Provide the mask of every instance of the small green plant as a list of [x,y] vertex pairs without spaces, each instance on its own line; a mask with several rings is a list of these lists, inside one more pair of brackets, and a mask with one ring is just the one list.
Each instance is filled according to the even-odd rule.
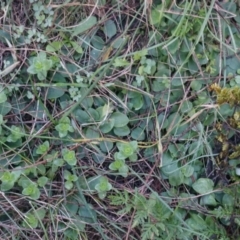
[[70,150],[66,148],[65,148],[63,149],[62,150],[62,154],[64,161],[66,161],[69,165],[74,166],[76,165],[77,161],[75,154],[75,152]]
[[30,74],[37,74],[38,79],[41,80],[45,80],[47,76],[48,71],[52,68],[53,62],[52,64],[52,60],[48,59],[47,60],[47,56],[45,52],[40,52],[36,58],[35,56],[32,60],[31,64],[27,70]]
[[19,179],[18,181],[18,185],[22,187],[23,188],[22,193],[24,195],[36,200],[37,199],[40,197],[40,191],[38,187],[38,184],[32,181],[28,178],[27,177],[22,175]]
[[113,162],[109,165],[109,169],[113,170],[114,171],[118,171],[123,177],[127,177],[128,173],[128,166],[126,164],[124,159],[118,159],[118,158],[114,156],[115,161]]
[[51,27],[52,25],[53,17],[54,13],[51,8],[49,5],[49,7],[45,7],[42,2],[43,1],[38,1],[35,3],[33,3],[33,6],[34,14],[37,20],[37,24],[42,28],[45,29],[43,28]]
[[29,44],[35,42],[39,43],[43,43],[47,42],[47,37],[37,29],[36,28],[32,28],[27,31],[27,35],[25,39],[26,44]]
[[102,199],[104,199],[106,196],[107,192],[111,190],[112,189],[112,185],[111,185],[106,177],[100,177],[99,182],[95,185],[95,189],[97,190],[99,198]]
[[133,162],[137,161],[137,156],[136,152],[138,149],[138,145],[137,141],[132,141],[128,143],[117,142],[117,147],[119,151],[117,154],[116,158],[119,159],[124,159],[129,158],[129,160]]
[[0,178],[1,182],[2,182],[1,185],[1,190],[3,191],[7,191],[13,188],[14,186],[21,174],[21,173],[20,169],[19,171],[15,171],[9,172],[11,171],[5,171]]
[[125,190],[123,193],[119,193],[115,195],[109,195],[110,205],[121,206],[121,210],[117,213],[120,215],[129,213],[131,210],[135,210],[134,219],[133,218],[132,228],[140,227],[141,231],[141,239],[157,239],[157,237],[166,235],[166,229],[171,230],[171,223],[170,221],[171,211],[159,201],[156,197],[154,193],[153,193],[147,198],[137,192],[136,191],[132,197]]
[[[136,81],[134,84],[139,87],[140,87],[143,81],[147,79],[147,76],[153,74],[156,70],[156,64],[155,60],[150,59],[146,57],[147,51],[148,50],[144,50],[137,52],[134,56],[134,60],[136,61],[140,60],[140,65],[138,68],[138,74],[136,77]],[[145,83],[146,85],[146,82]]]
[[10,133],[11,134],[7,137],[6,141],[7,139],[7,142],[15,142],[22,138],[24,136],[23,131],[23,129],[19,127],[13,126],[11,126]]
[[46,141],[38,147],[36,151],[37,154],[45,154],[49,149],[49,141]]
[[60,119],[59,123],[55,128],[58,132],[60,137],[62,138],[66,136],[67,136],[68,132],[74,132],[74,128],[70,125],[70,119],[68,117]]
[[22,194],[30,197],[34,199],[38,199],[40,196],[40,192],[36,183],[31,183],[23,189]]
[[77,181],[78,179],[78,177],[76,175],[72,174],[67,170],[65,170],[64,173],[64,179],[66,180],[64,184],[66,189],[69,190],[73,188],[73,182]]
[[41,208],[39,209],[30,211],[27,213],[26,213],[24,221],[22,222],[22,226],[25,228],[37,228],[39,224],[39,220],[40,221],[44,218],[46,214],[46,210]]
[[128,173],[128,169],[129,171],[127,164],[125,163],[125,159],[129,158],[128,159],[133,162],[137,161],[137,156],[136,152],[138,148],[138,144],[137,141],[132,141],[128,143],[123,143],[119,142],[117,143],[117,147],[119,151],[120,152],[115,152],[114,157],[114,162],[113,162],[109,165],[109,169],[116,171],[118,171],[123,177],[127,177]]

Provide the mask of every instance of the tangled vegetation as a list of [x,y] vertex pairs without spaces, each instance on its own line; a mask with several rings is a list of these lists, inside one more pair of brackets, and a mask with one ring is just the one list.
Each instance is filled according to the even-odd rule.
[[0,3],[0,213],[0,239],[66,239],[70,240],[85,239],[177,240],[200,239],[237,239],[240,234],[240,192],[239,188],[240,140],[240,9],[239,0],[217,1],[128,0],[124,1],[116,0],[5,0]]

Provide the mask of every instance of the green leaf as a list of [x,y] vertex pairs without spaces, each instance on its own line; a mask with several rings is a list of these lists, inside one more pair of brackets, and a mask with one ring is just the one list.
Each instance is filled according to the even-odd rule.
[[34,215],[39,219],[41,220],[44,219],[44,218],[46,214],[46,210],[42,208],[37,209],[35,212],[34,210]]
[[160,11],[156,9],[152,9],[151,13],[150,14],[150,23],[153,25],[155,25],[161,22],[161,16]]
[[104,31],[105,35],[109,38],[111,38],[117,33],[117,29],[115,24],[113,20],[109,19],[111,20],[107,20],[104,25]]
[[106,177],[102,177],[100,180],[100,181],[97,185],[96,183],[95,189],[99,192],[103,192],[108,191],[112,189],[112,185],[109,183],[107,178]]
[[15,126],[11,126],[11,134],[7,137],[7,141],[10,142],[15,142],[23,137],[24,133],[23,135],[23,130],[19,127]]
[[96,218],[97,218],[96,212],[94,208],[89,204],[85,204],[87,205],[81,205],[79,209],[78,214],[81,218],[82,221],[89,223],[94,223]]
[[72,189],[73,187],[73,183],[70,181],[66,181],[64,184],[65,188],[68,190]]
[[128,126],[123,126],[125,127],[115,127],[114,130],[113,129],[115,135],[120,136],[128,136],[130,134],[130,130]]
[[18,185],[24,188],[25,188],[31,184],[33,183],[27,178],[28,177],[23,176],[22,175],[18,181]]
[[27,213],[24,220],[22,225],[24,226],[22,227],[29,228],[37,228],[38,224],[38,219],[34,216],[35,215],[31,213]]
[[27,72],[31,74],[37,74],[38,79],[40,80],[44,80],[46,79],[48,70],[50,70],[51,69],[53,64],[52,60],[48,59],[47,60],[46,53],[44,52],[40,52],[37,57],[34,57],[32,61],[30,66],[28,67]]
[[0,96],[0,104],[6,102],[7,101],[7,97],[4,91],[2,90],[1,89]]
[[128,176],[128,171],[129,169],[127,165],[125,164],[118,170],[121,175],[121,176],[126,177]]
[[88,127],[86,131],[86,137],[89,139],[99,138],[100,136],[100,134],[98,130],[97,129],[92,127]]
[[82,124],[83,123],[88,123],[90,121],[90,117],[87,113],[87,112],[80,109],[77,109],[77,110],[73,112],[73,114],[77,121]]
[[98,111],[92,108],[90,108],[87,110],[91,117],[91,121],[99,121],[100,120],[100,116]]
[[114,125],[115,120],[113,119],[108,119],[110,120],[106,120],[103,125],[100,126],[100,129],[102,133],[107,133],[111,131]]
[[68,181],[74,182],[78,180],[78,177],[76,175],[72,174],[67,170],[64,170],[64,179]]
[[113,64],[113,66],[117,67],[121,67],[128,66],[130,65],[130,61],[129,63],[126,59],[120,58],[116,58]]
[[14,184],[14,182],[2,182],[1,187],[1,191],[8,191],[13,188]]
[[105,161],[106,157],[105,154],[104,154],[100,152],[101,153],[93,153],[92,155],[93,159],[97,164],[101,164]]
[[60,119],[59,123],[55,128],[58,132],[60,137],[62,138],[66,136],[67,136],[68,132],[74,132],[74,130],[72,126],[70,125],[70,121],[68,117]]
[[63,42],[61,41],[55,41],[50,43],[49,43],[46,48],[46,51],[51,52],[55,52],[61,49],[62,45],[63,47]]
[[120,112],[115,112],[111,115],[111,119],[114,119],[114,127],[122,127],[126,126],[129,122],[129,121],[128,117],[124,114]]
[[0,114],[2,114],[4,116],[12,110],[12,105],[8,102],[3,102],[5,103],[0,103]]
[[38,147],[36,151],[37,154],[45,154],[49,149],[49,141],[45,141],[44,143],[39,146]]
[[147,55],[148,51],[147,49],[143,49],[140,51],[135,52],[133,57],[134,61],[138,61],[143,57]]
[[191,85],[192,90],[199,91],[202,87],[202,81],[196,80],[192,80],[194,81],[191,81],[190,87]]
[[198,231],[199,231],[203,230],[207,228],[207,226],[205,222],[202,217],[197,214],[192,214],[194,213],[190,214],[190,217],[186,220],[186,224],[192,229]]
[[27,187],[23,189],[22,194],[25,195],[26,195],[36,200],[40,197],[40,192],[36,184],[35,183],[31,183],[31,184],[27,186]]
[[91,16],[89,17],[88,17],[78,24],[74,29],[72,36],[75,36],[80,34],[88,30],[93,27],[93,26],[97,24],[97,18],[95,16]]
[[129,155],[129,160],[132,162],[136,162],[138,159],[138,155],[135,153],[133,153],[130,157]]
[[192,110],[193,106],[192,102],[191,102],[187,100],[183,102],[181,108],[181,112],[184,113],[190,112]]
[[43,176],[39,178],[38,178],[37,182],[40,187],[42,187],[46,185],[49,179],[47,177]]
[[116,160],[109,165],[109,169],[114,170],[118,170],[124,166],[125,165],[125,161],[123,160],[119,160],[121,159],[117,160]]
[[185,177],[189,177],[193,175],[192,174],[194,173],[194,168],[192,166],[188,165],[185,166],[181,169]]
[[201,197],[200,202],[201,205],[214,206],[218,205],[217,204],[217,202],[216,202],[214,194],[207,194],[209,195],[205,195]]
[[133,98],[132,98],[130,102],[135,110],[140,110],[143,106],[144,103],[142,94],[138,94]]
[[76,215],[79,207],[79,204],[77,200],[71,197],[72,198],[68,197],[66,202],[65,207],[69,215],[72,216],[72,217]]
[[102,141],[101,143],[100,141],[100,147],[102,151],[108,153],[106,152],[110,152],[110,151],[113,147],[113,142],[106,141]]
[[49,99],[55,99],[59,98],[64,95],[65,91],[63,88],[53,87],[49,87],[46,94],[46,98]]
[[138,145],[137,141],[132,141],[128,143],[117,142],[117,147],[122,155],[127,158],[128,157],[129,157],[138,149]]
[[79,44],[79,43],[72,41],[71,40],[71,44],[74,49],[77,53],[82,54],[83,53],[83,49],[82,48]]
[[224,196],[222,198],[222,205],[227,206],[234,207],[235,201],[234,197],[228,194],[224,194]]
[[0,180],[3,182],[1,183],[5,183],[14,184],[17,179],[16,179],[14,174],[13,172],[5,171],[1,177]]
[[192,187],[197,193],[202,194],[208,193],[212,191],[213,189],[214,184],[212,180],[207,178],[199,178],[192,186]]
[[177,170],[173,172],[172,172],[169,177],[169,183],[173,186],[177,186],[181,185],[184,181],[184,176],[182,172],[183,171]]
[[131,137],[136,140],[143,141],[141,140],[145,140],[145,133],[143,129],[139,127],[135,128],[131,133]]
[[125,43],[125,46],[127,42],[127,38],[125,37],[119,38],[121,37],[118,38],[115,40],[114,41],[112,44],[112,47],[115,49],[117,49],[121,47],[122,45],[123,47]]
[[69,165],[74,166],[76,165],[77,161],[75,154],[75,152],[70,150],[66,148],[64,149],[62,149],[62,154],[63,158]]

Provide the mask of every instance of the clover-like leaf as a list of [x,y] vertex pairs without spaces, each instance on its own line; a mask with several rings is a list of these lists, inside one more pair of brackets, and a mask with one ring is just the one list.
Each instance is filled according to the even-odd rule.
[[27,213],[25,216],[25,218],[22,224],[24,228],[37,228],[38,224],[38,220],[36,216],[35,215],[31,213]]
[[125,165],[125,161],[123,160],[118,159],[116,160],[109,165],[109,169],[114,170],[118,170]]
[[104,192],[108,191],[112,189],[112,185],[111,185],[106,177],[102,177],[100,180],[100,181],[97,185],[96,183],[95,189],[99,192]]
[[118,150],[119,148],[120,153],[126,157],[130,157],[137,149],[138,148],[138,144],[137,141],[132,141],[128,143],[124,143],[118,142],[117,145]]
[[38,79],[40,80],[44,80],[46,78],[47,74],[47,72],[51,69],[53,64],[52,60],[48,59],[47,60],[46,53],[44,52],[40,52],[37,57],[34,57],[32,63],[27,70],[30,74],[37,74]]
[[45,154],[49,149],[49,141],[46,141],[38,147],[36,151],[37,154]]
[[60,137],[62,138],[66,136],[68,133],[69,132],[74,132],[74,130],[72,126],[71,127],[69,118],[66,117],[66,118],[60,120],[58,125],[54,128],[58,131]]
[[70,150],[66,148],[62,150],[62,154],[63,158],[69,165],[74,166],[76,165],[77,161],[75,154],[75,152]]
[[31,184],[27,186],[27,187],[23,189],[22,194],[30,197],[34,199],[38,199],[40,196],[40,192],[37,186],[37,184],[33,183],[31,183]]
[[77,181],[78,177],[76,175],[72,174],[67,170],[65,170],[64,173],[64,178],[65,180],[73,182]]

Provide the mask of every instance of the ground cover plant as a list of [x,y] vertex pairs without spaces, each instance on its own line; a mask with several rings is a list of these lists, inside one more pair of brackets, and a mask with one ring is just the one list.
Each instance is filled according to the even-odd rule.
[[124,0],[85,0],[80,1],[66,0],[5,0],[0,3],[0,187],[0,239],[137,239],[181,240],[186,239],[238,239],[240,234],[240,192],[239,188],[240,154],[240,6],[238,0],[220,1]]

